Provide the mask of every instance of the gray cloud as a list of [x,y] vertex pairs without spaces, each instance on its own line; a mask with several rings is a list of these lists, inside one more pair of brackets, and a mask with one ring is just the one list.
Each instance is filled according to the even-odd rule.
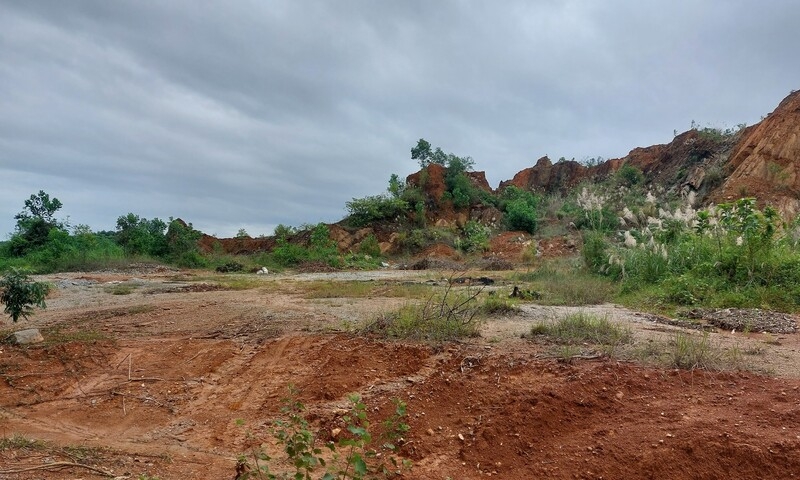
[[409,174],[416,168],[408,151],[420,136],[454,153],[472,156],[494,184],[535,163],[538,157],[621,157],[634,147],[670,141],[673,130],[686,130],[692,120],[717,125],[754,124],[798,84],[800,65],[795,61],[800,8],[794,1],[665,2],[643,1],[442,2],[286,1],[168,2],[41,1],[0,4],[0,147],[0,233],[9,232],[25,198],[42,188],[61,199],[72,222],[111,230],[117,217],[130,211],[148,217],[181,217],[210,234],[231,235],[243,226],[252,234],[268,233],[276,225],[340,220],[346,200],[384,191],[390,173]]

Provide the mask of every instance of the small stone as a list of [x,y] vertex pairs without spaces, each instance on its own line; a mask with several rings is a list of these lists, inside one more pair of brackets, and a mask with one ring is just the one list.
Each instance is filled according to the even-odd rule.
[[341,428],[335,428],[331,430],[331,436],[334,438],[336,438],[339,434],[341,432]]
[[459,440],[463,441],[465,440],[463,435],[460,433],[456,436],[460,439]]
[[431,428],[430,427],[427,431],[428,435],[429,435],[433,436],[435,433],[433,429]]

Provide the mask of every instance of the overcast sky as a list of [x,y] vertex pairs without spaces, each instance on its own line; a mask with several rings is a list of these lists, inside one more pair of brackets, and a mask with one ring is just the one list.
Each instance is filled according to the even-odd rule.
[[546,154],[551,158],[622,157],[635,147],[668,142],[694,120],[704,125],[725,126],[757,122],[794,89],[800,88],[800,2],[793,0],[695,0],[345,1],[266,0],[260,1],[72,1],[0,0],[0,239],[14,230],[14,217],[30,194],[43,190],[63,201],[62,217],[97,230],[114,229],[116,218],[129,212],[148,218],[180,217],[207,233],[230,237],[243,227],[252,235],[270,234],[274,226],[337,221],[344,217],[346,200],[384,192],[392,172],[405,176],[418,169],[409,152],[421,137],[449,152],[472,157],[494,187]]

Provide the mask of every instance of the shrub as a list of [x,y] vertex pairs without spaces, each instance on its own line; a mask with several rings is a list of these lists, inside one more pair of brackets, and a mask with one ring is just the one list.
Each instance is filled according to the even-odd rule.
[[513,230],[525,231],[529,233],[535,233],[538,225],[539,217],[538,211],[540,202],[538,197],[532,193],[518,188],[514,186],[508,186],[501,194],[500,206],[504,212],[504,219],[508,229]]
[[643,172],[635,166],[626,163],[616,172],[616,177],[619,184],[629,187],[643,183],[645,178]]
[[598,273],[603,272],[608,263],[608,256],[607,252],[610,247],[609,243],[601,233],[594,231],[586,231],[583,236],[583,247],[581,252],[586,266],[589,270]]
[[359,227],[365,226],[371,223],[386,220],[391,220],[406,213],[409,209],[409,204],[401,198],[387,196],[385,195],[377,195],[357,199],[355,198],[345,204],[349,213],[347,220],[349,224]]
[[359,253],[360,253],[374,257],[379,257],[381,254],[381,250],[380,245],[377,239],[374,234],[369,234],[359,245]]
[[0,282],[0,301],[5,304],[5,313],[9,315],[13,322],[17,322],[20,317],[27,319],[29,315],[33,313],[32,306],[37,306],[41,308],[46,308],[45,298],[49,290],[49,285],[45,283],[32,281],[26,274],[21,271],[13,268],[9,273],[6,273]]
[[456,247],[465,252],[483,252],[489,249],[489,228],[475,221],[468,221],[463,228],[463,237],[456,238]]

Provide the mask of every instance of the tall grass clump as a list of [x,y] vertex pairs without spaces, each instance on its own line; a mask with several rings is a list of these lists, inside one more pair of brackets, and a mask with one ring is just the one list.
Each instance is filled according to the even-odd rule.
[[389,338],[437,342],[453,341],[461,338],[481,336],[479,330],[481,323],[480,314],[483,306],[477,300],[480,290],[455,291],[449,287],[443,293],[429,297],[425,303],[408,304],[393,312],[384,313],[363,328],[363,333],[376,334]]
[[668,352],[671,367],[690,370],[698,369],[721,371],[742,369],[744,366],[741,352],[737,348],[725,349],[711,343],[709,333],[705,332],[701,335],[696,335],[685,333],[677,333],[671,343],[671,348]]
[[630,329],[612,322],[606,318],[584,312],[578,312],[565,316],[553,323],[538,322],[531,329],[531,335],[536,336],[542,335],[558,343],[572,344],[589,343],[600,345],[619,345],[632,342],[633,335]]
[[758,209],[754,198],[747,198],[697,211],[690,205],[694,202],[690,195],[685,204],[674,209],[658,208],[653,216],[637,214],[625,208],[619,218],[622,228],[615,240],[593,231],[584,236],[584,260],[587,268],[620,282],[624,295],[651,290],[660,302],[683,306],[756,307],[795,311],[800,307],[800,253],[797,240],[800,236],[800,222],[782,223],[776,210],[770,207]]

